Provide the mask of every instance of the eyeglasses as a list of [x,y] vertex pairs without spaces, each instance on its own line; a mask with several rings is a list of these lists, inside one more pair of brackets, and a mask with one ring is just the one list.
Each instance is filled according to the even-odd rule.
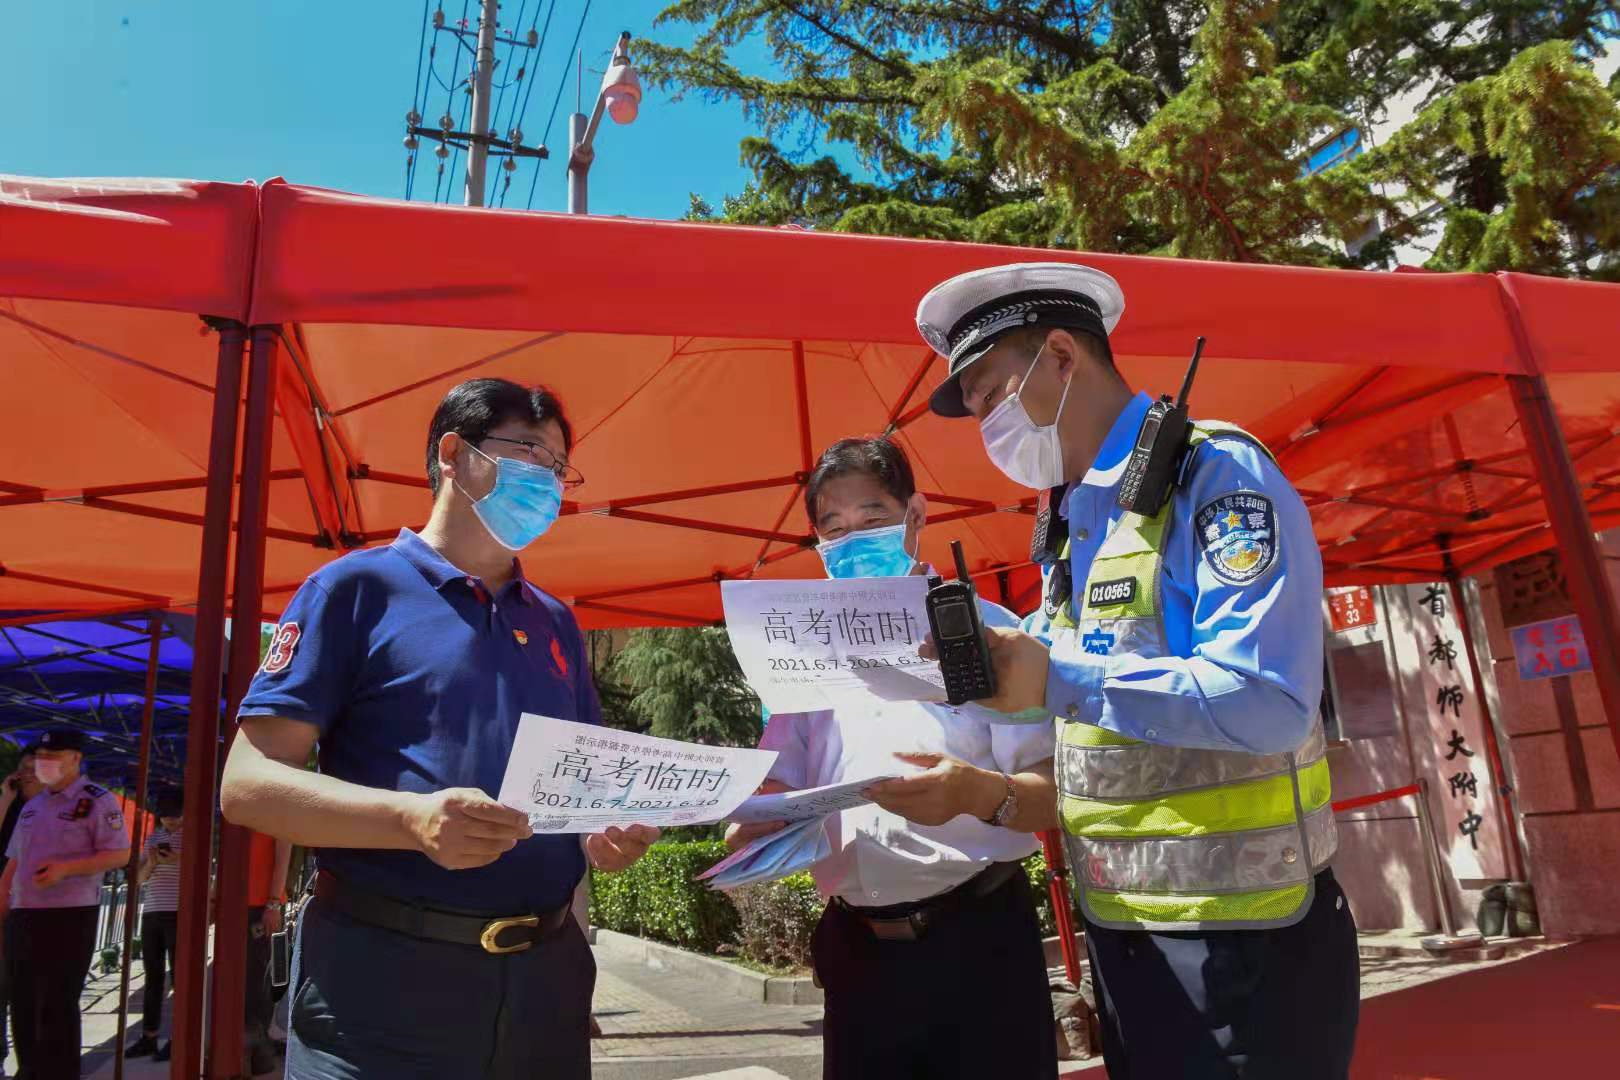
[[552,471],[557,477],[565,489],[577,488],[584,483],[584,476],[564,459],[560,459],[548,448],[541,444],[531,441],[495,436],[486,436],[484,441],[496,441],[512,444],[523,448],[526,457],[534,464]]

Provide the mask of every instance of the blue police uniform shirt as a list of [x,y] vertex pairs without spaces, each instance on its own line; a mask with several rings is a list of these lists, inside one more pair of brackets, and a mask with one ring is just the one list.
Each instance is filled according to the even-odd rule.
[[[1052,646],[1046,705],[1057,716],[1094,724],[1132,738],[1167,745],[1268,754],[1293,750],[1307,737],[1317,717],[1322,687],[1321,563],[1307,508],[1271,458],[1247,439],[1219,435],[1199,447],[1185,483],[1173,490],[1164,560],[1162,610],[1168,657],[1146,658],[1108,649],[1089,653],[1077,632],[1045,628],[1041,610],[1027,619],[1025,627]],[[1115,497],[1150,398],[1139,393],[1115,420],[1086,476],[1072,488],[1065,502],[1071,537],[1072,601],[1078,614],[1089,568],[1109,530],[1122,514]],[[1259,532],[1232,531],[1251,513]]]
[[24,804],[5,855],[16,862],[11,890],[11,904],[18,909],[81,907],[98,905],[103,874],[68,877],[45,889],[34,883],[34,874],[44,865],[129,848],[130,842],[118,797],[81,774],[59,792],[44,790]]
[[[318,727],[320,772],[367,787],[421,793],[466,786],[497,796],[523,712],[599,725],[600,708],[581,632],[570,609],[517,575],[495,598],[407,528],[391,546],[349,554],[312,574],[290,602],[241,709],[241,716],[276,716],[310,723]],[[445,870],[417,851],[322,849],[321,866],[363,888],[433,907],[485,914],[515,914],[554,909],[568,902],[585,869],[579,836],[547,835],[528,838],[486,867]]]

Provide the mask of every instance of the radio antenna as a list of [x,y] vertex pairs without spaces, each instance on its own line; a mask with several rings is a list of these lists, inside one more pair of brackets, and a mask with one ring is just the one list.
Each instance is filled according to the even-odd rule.
[[1201,335],[1196,339],[1195,349],[1185,376],[1176,404],[1177,408],[1181,408],[1186,405],[1191,386],[1194,380],[1199,362],[1205,343],[1205,338]]
[[971,583],[965,560],[962,544],[959,540],[952,540],[951,547],[958,575],[958,580],[967,583]]

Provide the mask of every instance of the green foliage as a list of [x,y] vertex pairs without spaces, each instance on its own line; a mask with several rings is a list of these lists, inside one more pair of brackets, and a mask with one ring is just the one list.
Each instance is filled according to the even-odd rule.
[[1526,48],[1497,72],[1472,80],[1433,102],[1384,145],[1352,163],[1347,173],[1372,181],[1404,185],[1401,202],[1413,213],[1434,205],[1444,228],[1430,268],[1478,271],[1513,269],[1557,275],[1620,279],[1620,104],[1566,42],[1554,41]]
[[623,631],[591,630],[586,633],[587,649],[605,726],[621,730],[644,732],[646,725],[631,707],[632,692],[619,681],[613,670],[618,651],[616,641],[622,639]]
[[[1033,895],[1043,937],[1056,936],[1057,930],[1047,879],[1047,866],[1043,855],[1039,852],[1026,858],[1022,864],[1028,878]],[[1077,928],[1080,924],[1080,918],[1070,894],[1071,924]]]
[[594,925],[709,953],[734,940],[738,922],[736,909],[725,895],[708,889],[694,879],[728,854],[724,844],[716,841],[684,842],[659,841],[628,869],[613,873],[592,871],[590,921]]
[[734,891],[730,896],[738,913],[738,949],[741,956],[757,964],[776,969],[802,969],[811,965],[811,938],[825,906],[809,873],[798,873],[779,880],[745,887]]
[[[744,140],[739,153],[755,180],[720,208],[694,204],[692,218],[901,235],[1233,260],[1328,265],[1387,263],[1396,241],[1440,223],[1442,235],[1432,266],[1447,269],[1514,269],[1613,278],[1620,217],[1615,87],[1597,82],[1588,61],[1612,39],[1620,0],[1554,5],[1524,0],[1073,0],[907,0],[854,4],[839,0],[680,0],[659,18],[699,30],[687,48],[640,42],[637,59],[649,80],[685,93],[738,102],[762,134]],[[1416,95],[1424,110],[1375,152],[1309,176],[1304,164],[1320,141],[1382,115],[1397,95]],[[768,75],[743,71],[730,56],[744,38],[764,41],[773,59]],[[1383,241],[1347,250],[1377,216],[1391,232]]]
[[760,704],[747,686],[723,628],[656,628],[632,631],[623,650],[614,659],[610,676],[629,693],[628,709],[641,730],[662,737],[713,745],[754,746],[761,732]]

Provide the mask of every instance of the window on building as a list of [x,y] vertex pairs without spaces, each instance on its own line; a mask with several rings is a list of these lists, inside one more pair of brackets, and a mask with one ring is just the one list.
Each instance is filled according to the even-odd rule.
[[1394,736],[1400,731],[1396,702],[1397,688],[1392,678],[1385,643],[1380,640],[1357,645],[1345,645],[1327,648],[1325,662],[1323,721],[1329,740],[1350,740]]
[[1310,153],[1302,169],[1304,175],[1314,175],[1359,155],[1363,150],[1363,142],[1360,129],[1348,128],[1319,143]]

